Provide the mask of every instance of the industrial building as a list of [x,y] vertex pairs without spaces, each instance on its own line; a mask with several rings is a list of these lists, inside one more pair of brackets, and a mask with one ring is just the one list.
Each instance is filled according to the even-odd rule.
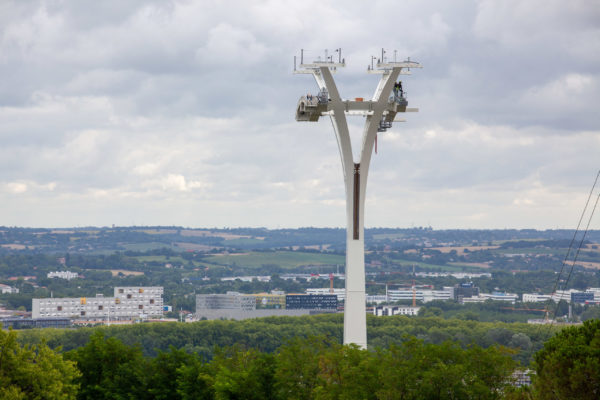
[[88,320],[123,320],[143,318],[160,318],[163,314],[163,287],[114,287],[114,297],[105,297],[99,293],[95,297],[61,298],[52,298],[32,299],[32,318],[72,318]]

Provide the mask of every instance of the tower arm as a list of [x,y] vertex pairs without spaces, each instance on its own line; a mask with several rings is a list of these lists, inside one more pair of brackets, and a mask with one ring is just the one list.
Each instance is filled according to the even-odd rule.
[[386,108],[388,100],[388,95],[392,90],[402,67],[394,67],[394,68],[383,74],[373,97],[373,114],[368,116],[363,133],[360,161],[362,167],[361,172],[365,178],[365,183],[369,167],[374,145],[375,137],[377,133],[377,127],[382,117],[383,113]]
[[[342,101],[331,72],[328,67],[320,67],[320,76],[323,80],[324,86],[328,91],[330,100],[329,105],[329,109],[333,111],[331,118],[332,124],[335,130],[337,140],[341,158],[345,180],[348,181],[353,174],[354,164],[351,146],[351,142],[345,112],[345,105]],[[316,80],[318,74],[314,74]]]

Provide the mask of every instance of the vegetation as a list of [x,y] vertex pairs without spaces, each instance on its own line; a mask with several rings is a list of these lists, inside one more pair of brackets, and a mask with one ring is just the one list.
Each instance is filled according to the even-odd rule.
[[543,349],[535,355],[535,366],[537,374],[534,379],[534,386],[536,398],[543,399],[598,399],[600,395],[600,320],[591,320],[586,322],[581,326],[567,328],[561,331],[545,343]]
[[13,400],[24,399],[75,399],[79,385],[75,382],[81,375],[75,366],[74,362],[64,360],[62,355],[52,350],[43,343],[33,346],[22,346],[17,343],[15,331],[6,332],[0,329],[0,399],[9,399]]
[[[108,337],[116,338],[129,346],[138,345],[145,356],[156,356],[159,351],[167,351],[171,345],[190,353],[197,353],[208,359],[214,357],[214,348],[231,346],[236,344],[266,352],[273,352],[283,344],[295,337],[307,338],[314,336],[329,337],[338,342],[342,341],[343,316],[339,314],[324,314],[313,316],[291,317],[274,317],[237,321],[201,321],[194,323],[153,323],[96,328],[23,330],[18,333],[20,342],[26,344],[37,344],[45,340],[50,347],[71,350],[85,345],[95,331],[100,330]],[[480,322],[472,320],[444,319],[436,316],[412,317],[399,316],[379,317],[369,316],[368,321],[369,346],[373,348],[386,348],[403,343],[406,337],[414,336],[429,344],[440,344],[449,339],[464,348],[474,344],[486,348],[497,344],[516,349],[513,358],[525,365],[529,364],[533,355],[558,328],[516,323]]]
[[[465,349],[449,342],[439,345],[427,344],[415,338],[408,338],[403,344],[373,351],[362,350],[355,346],[344,346],[323,337],[291,340],[272,353],[236,346],[218,349],[211,361],[172,347],[153,358],[144,358],[139,348],[126,346],[117,339],[105,337],[102,331],[96,331],[86,345],[63,355],[49,350],[54,358],[72,369],[69,376],[60,378],[69,385],[69,390],[55,393],[46,390],[58,385],[45,378],[37,382],[37,387],[44,392],[26,398],[71,399],[76,393],[77,399],[275,399],[420,399],[424,398],[487,399],[501,399],[504,390],[510,385],[510,376],[516,365],[503,347],[482,348],[475,345]],[[16,398],[27,389],[27,382],[17,380],[10,386],[2,386],[2,398]],[[34,365],[36,361],[30,360],[21,364],[25,369]],[[77,366],[79,373],[73,368],[73,363]]]

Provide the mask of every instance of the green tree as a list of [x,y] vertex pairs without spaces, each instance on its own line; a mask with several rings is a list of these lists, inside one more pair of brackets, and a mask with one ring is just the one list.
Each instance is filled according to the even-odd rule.
[[146,382],[145,386],[148,394],[152,399],[160,400],[175,399],[181,399],[181,394],[177,393],[180,368],[191,365],[196,357],[183,351],[171,346],[168,352],[161,352],[149,362],[147,374],[145,374]]
[[565,328],[545,343],[543,348],[535,356],[535,364],[536,374],[533,378],[534,389],[538,399],[600,399],[600,320],[588,320],[581,326]]
[[400,346],[392,345],[388,351],[378,351],[379,379],[380,384],[376,391],[377,398],[382,400],[403,399],[422,399],[426,398],[445,399],[499,399],[503,390],[507,385],[515,364],[505,349],[493,347],[485,349],[475,345],[466,350],[451,342],[446,342],[440,345],[426,344],[421,340],[410,338]]
[[319,358],[333,342],[322,337],[311,337],[305,339],[297,338],[293,339],[285,345],[280,348],[276,356],[275,387],[279,398],[293,400],[309,400],[313,398],[313,392],[318,383],[319,367]]
[[273,398],[274,374],[274,357],[272,354],[262,353],[257,350],[243,350],[237,346],[218,351],[211,363],[214,373],[214,381],[215,399],[220,400],[234,399],[243,400],[260,400]]
[[147,370],[146,361],[143,357],[141,349],[136,346],[127,346],[117,339],[113,338],[105,338],[103,331],[97,330],[90,338],[88,344],[65,354],[67,358],[77,363],[77,367],[82,373],[76,382],[81,384],[81,389],[78,395],[78,399],[119,399],[132,398],[141,399],[147,397],[143,382],[144,371]]
[[78,386],[75,382],[79,374],[73,362],[65,360],[62,355],[52,350],[44,343],[34,346],[20,346],[17,342],[16,332],[12,331],[7,332],[0,330],[0,399],[33,399],[64,400],[76,398]]

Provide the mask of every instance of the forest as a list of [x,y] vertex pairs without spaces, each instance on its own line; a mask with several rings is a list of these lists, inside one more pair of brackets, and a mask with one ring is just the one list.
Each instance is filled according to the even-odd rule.
[[495,344],[486,348],[473,343],[463,347],[455,341],[446,340],[437,345],[412,336],[404,336],[403,341],[385,347],[371,346],[367,351],[352,345],[340,345],[336,338],[323,335],[290,338],[270,351],[239,343],[214,348],[210,357],[175,346],[159,351],[153,356],[145,356],[139,344],[128,345],[105,329],[93,329],[82,345],[71,350],[51,349],[44,340],[34,345],[22,345],[15,331],[0,331],[0,399],[304,399],[575,399],[597,399],[600,392],[600,319],[558,331],[535,355],[531,386],[515,388],[513,373],[519,364],[511,357],[516,350]]

